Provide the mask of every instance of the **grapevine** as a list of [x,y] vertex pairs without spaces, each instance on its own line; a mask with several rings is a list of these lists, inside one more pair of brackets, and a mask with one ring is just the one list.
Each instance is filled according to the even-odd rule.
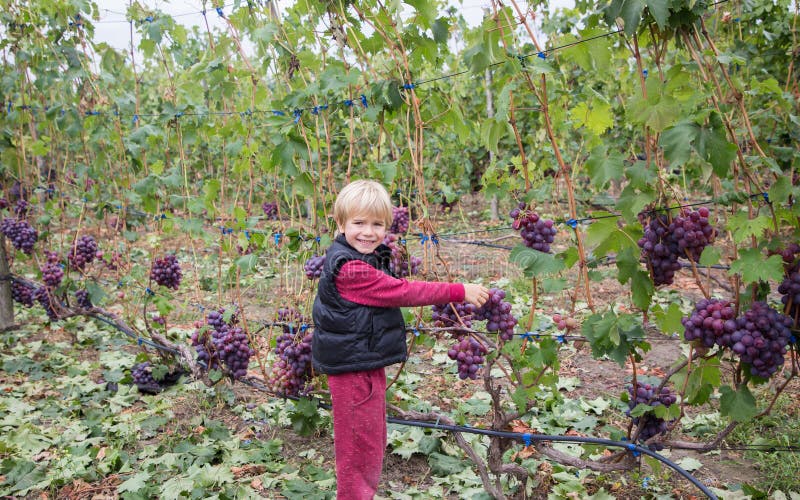
[[[663,406],[668,407],[676,402],[677,398],[673,391],[664,386],[657,395],[657,387],[645,383],[636,385],[636,389],[634,392],[634,387],[629,385],[627,389],[629,397],[628,402],[628,410],[626,410],[626,415],[630,416],[632,410],[639,404],[644,404],[653,407]],[[660,434],[665,434],[669,429],[667,421],[663,418],[658,417],[651,413],[647,413],[639,417],[633,417],[633,424],[639,426],[640,431],[637,438],[641,441],[646,441]],[[664,448],[657,443],[653,443],[650,447],[656,450]]]

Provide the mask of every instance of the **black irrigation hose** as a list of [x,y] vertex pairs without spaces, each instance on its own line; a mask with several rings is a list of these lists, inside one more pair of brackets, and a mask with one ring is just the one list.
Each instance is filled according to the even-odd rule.
[[462,426],[400,419],[393,417],[387,417],[387,422],[391,423],[443,430],[451,432],[464,432],[505,438],[523,441],[527,445],[531,442],[572,442],[603,445],[609,447],[615,447],[627,449],[635,454],[639,453],[644,454],[656,459],[678,472],[698,488],[710,499],[717,500],[716,495],[707,488],[704,484],[678,465],[665,457],[647,448],[634,443],[598,438],[575,436],[563,436],[499,431]]

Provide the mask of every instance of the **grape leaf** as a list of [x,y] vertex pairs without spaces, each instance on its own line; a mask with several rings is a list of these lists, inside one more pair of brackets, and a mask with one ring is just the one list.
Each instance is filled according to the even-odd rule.
[[523,245],[518,245],[511,250],[509,261],[517,264],[523,268],[525,276],[532,277],[538,277],[557,273],[565,268],[564,262],[560,259],[552,255],[529,248]]
[[745,249],[740,252],[739,259],[731,263],[729,275],[740,274],[745,285],[762,281],[780,281],[783,279],[784,271],[782,259],[779,255],[773,255],[765,259],[759,249]]
[[657,305],[653,307],[652,311],[656,324],[661,331],[668,334],[673,333],[681,333],[684,329],[681,321],[683,314],[678,303],[672,302],[666,310]]
[[735,243],[739,244],[747,240],[752,237],[760,238],[769,228],[772,224],[772,220],[766,215],[761,215],[751,219],[747,212],[740,212],[730,216],[726,227],[732,232]]
[[728,416],[735,421],[740,422],[745,422],[750,420],[758,413],[755,400],[752,394],[746,386],[742,385],[736,392],[730,386],[726,385],[720,388],[721,397],[720,398],[720,413],[724,416]]
[[606,187],[610,181],[620,179],[624,176],[623,163],[623,155],[617,151],[614,151],[609,154],[606,146],[598,146],[592,150],[590,155],[585,164],[593,185],[601,190]]

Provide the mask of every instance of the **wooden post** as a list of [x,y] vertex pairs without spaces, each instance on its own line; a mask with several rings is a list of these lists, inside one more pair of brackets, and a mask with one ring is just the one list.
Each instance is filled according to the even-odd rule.
[[5,236],[0,233],[0,331],[4,331],[14,326],[14,317],[13,304],[11,292],[11,280],[6,249]]

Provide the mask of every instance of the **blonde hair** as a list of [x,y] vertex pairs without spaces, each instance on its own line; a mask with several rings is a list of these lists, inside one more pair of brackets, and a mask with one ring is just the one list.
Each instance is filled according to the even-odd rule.
[[387,231],[392,222],[393,218],[391,199],[385,187],[377,182],[369,180],[357,180],[346,185],[339,193],[334,204],[333,217],[339,227],[343,227],[350,218],[361,215],[371,216],[381,219],[385,222]]

